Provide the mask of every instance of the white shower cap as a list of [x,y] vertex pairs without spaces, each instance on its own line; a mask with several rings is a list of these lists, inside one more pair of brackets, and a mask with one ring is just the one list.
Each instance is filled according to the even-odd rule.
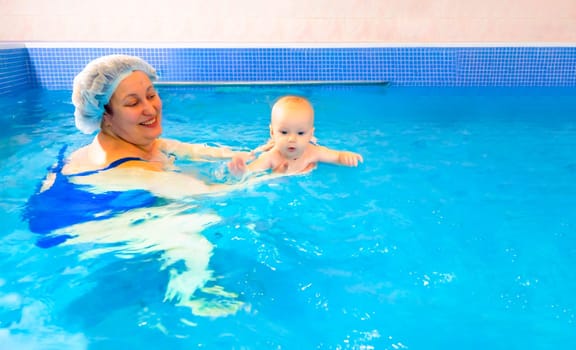
[[74,79],[73,86],[72,101],[75,108],[74,114],[76,127],[81,131],[85,133],[90,134],[99,129],[102,118],[105,110],[104,106],[108,104],[110,99],[120,82],[134,71],[143,71],[154,82],[157,78],[156,72],[153,67],[143,60],[137,57],[125,55],[110,55],[98,58],[90,62]]

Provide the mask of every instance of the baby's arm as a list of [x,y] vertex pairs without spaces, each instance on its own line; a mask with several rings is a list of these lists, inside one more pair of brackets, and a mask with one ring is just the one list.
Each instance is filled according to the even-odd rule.
[[239,155],[234,156],[228,164],[229,169],[233,174],[237,176],[242,175],[248,171],[253,172],[265,171],[271,168],[271,161],[270,152],[266,152],[261,154],[258,158],[248,164],[246,163],[246,159]]
[[339,151],[333,150],[323,146],[314,146],[316,155],[319,162],[322,162],[336,164],[354,167],[358,166],[358,164],[363,162],[363,157],[359,154],[353,152],[345,151]]
[[268,151],[268,152],[263,153],[256,159],[252,162],[247,165],[248,170],[252,172],[257,172],[264,171],[268,170],[272,168],[272,151]]

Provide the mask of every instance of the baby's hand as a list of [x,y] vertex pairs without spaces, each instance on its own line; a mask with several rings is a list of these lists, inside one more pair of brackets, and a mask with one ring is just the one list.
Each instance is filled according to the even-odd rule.
[[353,152],[344,151],[340,151],[342,152],[339,152],[339,163],[343,165],[354,167],[358,166],[358,164],[363,162],[363,159],[361,155]]
[[234,176],[240,176],[244,174],[247,170],[246,162],[254,158],[253,152],[237,152],[232,158],[228,164],[228,168]]

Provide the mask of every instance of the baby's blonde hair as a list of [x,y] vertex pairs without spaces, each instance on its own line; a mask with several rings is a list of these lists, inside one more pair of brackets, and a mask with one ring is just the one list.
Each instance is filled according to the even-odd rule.
[[272,108],[271,115],[271,119],[274,119],[274,116],[278,114],[281,109],[293,107],[302,108],[309,108],[312,112],[312,123],[314,120],[314,110],[312,105],[309,100],[303,97],[294,95],[287,95],[278,99],[274,104]]

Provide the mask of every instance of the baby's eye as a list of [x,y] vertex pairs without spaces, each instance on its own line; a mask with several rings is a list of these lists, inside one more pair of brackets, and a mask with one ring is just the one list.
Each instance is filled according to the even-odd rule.
[[284,130],[281,130],[280,133],[284,135],[286,135],[288,132]]
[[298,134],[300,136],[304,135],[306,132],[303,131],[299,131]]

